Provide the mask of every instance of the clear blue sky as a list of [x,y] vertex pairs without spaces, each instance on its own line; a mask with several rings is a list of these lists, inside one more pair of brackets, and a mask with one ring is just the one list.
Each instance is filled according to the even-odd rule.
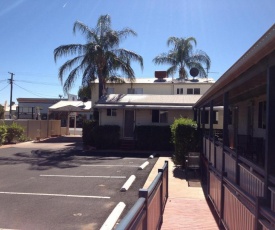
[[[10,86],[7,81],[10,76],[9,72],[14,73],[13,101],[17,103],[16,98],[23,97],[52,97],[57,98],[59,94],[63,94],[62,86],[58,80],[58,69],[66,59],[54,63],[53,50],[60,45],[85,42],[80,34],[74,35],[72,31],[73,25],[76,20],[82,21],[90,27],[95,27],[99,15],[107,14],[111,16],[113,29],[118,30],[129,27],[138,33],[138,37],[130,37],[122,43],[121,47],[134,51],[141,55],[144,60],[144,71],[135,65],[133,66],[136,74],[136,78],[154,78],[154,70],[165,70],[167,66],[157,66],[152,63],[152,59],[159,54],[169,50],[165,43],[170,36],[183,37],[195,37],[197,41],[197,48],[205,51],[210,57],[212,61],[209,77],[217,79],[245,53],[275,22],[275,0],[133,0],[0,0],[0,104],[3,104],[6,99],[9,103],[10,93]],[[76,94],[80,85],[78,80],[70,93]]]

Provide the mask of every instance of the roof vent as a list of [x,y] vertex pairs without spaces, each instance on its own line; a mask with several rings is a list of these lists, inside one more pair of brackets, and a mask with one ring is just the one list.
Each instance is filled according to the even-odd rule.
[[167,81],[163,78],[167,78],[167,71],[155,71],[155,78],[156,78],[158,79],[154,81],[156,82],[163,82]]

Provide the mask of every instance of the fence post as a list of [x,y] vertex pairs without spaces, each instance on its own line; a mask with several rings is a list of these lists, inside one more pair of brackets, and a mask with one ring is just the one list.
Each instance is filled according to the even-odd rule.
[[167,200],[169,196],[169,185],[168,187],[169,179],[168,181],[169,177],[169,166],[168,161],[165,161],[165,164],[167,164],[167,169],[166,184],[166,189],[167,195],[166,193],[167,198],[166,196]]
[[165,169],[158,169],[158,173],[161,173],[161,182],[160,191],[161,189],[160,198],[160,209],[159,211],[161,212],[159,212],[161,220],[160,218],[160,227],[163,222],[163,214],[164,210],[163,197],[164,196],[163,191],[163,174]]
[[148,190],[146,189],[139,189],[139,198],[143,197],[144,198],[145,198],[146,216],[146,227],[148,230],[148,222],[149,224],[148,215]]

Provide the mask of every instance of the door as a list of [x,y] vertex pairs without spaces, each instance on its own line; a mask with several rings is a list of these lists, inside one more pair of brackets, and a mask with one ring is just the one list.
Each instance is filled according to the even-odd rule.
[[125,110],[124,123],[124,137],[129,138],[133,138],[134,136],[134,127],[135,123],[134,116],[135,115],[134,110]]

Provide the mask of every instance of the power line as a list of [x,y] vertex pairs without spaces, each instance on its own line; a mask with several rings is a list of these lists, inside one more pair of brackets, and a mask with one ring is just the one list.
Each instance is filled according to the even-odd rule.
[[42,98],[46,96],[52,97],[52,96],[44,94],[40,94],[26,89],[22,87],[15,83],[13,84],[20,88],[24,90],[29,93]]
[[44,82],[36,82],[32,81],[20,80],[16,80],[16,82],[20,82],[34,84],[46,85],[57,86],[61,86],[58,84],[56,84]]
[[5,87],[0,90],[1,91],[8,87],[9,85],[8,83]]
[[[48,74],[42,73],[38,73],[24,72],[16,72],[17,74],[17,76],[27,76],[25,75],[29,76],[33,76],[46,77],[57,77],[57,75]],[[0,71],[0,73],[5,73],[7,72]]]
[[3,79],[5,80],[0,80],[0,82],[3,82],[9,80],[7,79]]

